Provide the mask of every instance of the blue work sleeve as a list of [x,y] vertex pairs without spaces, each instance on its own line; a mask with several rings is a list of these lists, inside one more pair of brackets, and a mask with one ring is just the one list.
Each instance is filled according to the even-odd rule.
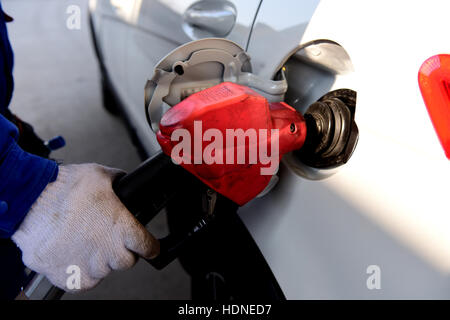
[[51,182],[57,178],[58,167],[56,162],[30,154],[24,151],[18,146],[17,141],[19,133],[17,127],[0,114],[0,238],[8,238],[12,236],[26,215],[32,205],[50,181]]

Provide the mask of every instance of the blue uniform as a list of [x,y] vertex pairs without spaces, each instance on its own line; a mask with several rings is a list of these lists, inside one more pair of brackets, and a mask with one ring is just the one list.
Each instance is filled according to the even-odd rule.
[[[26,284],[27,278],[24,272],[24,266],[21,260],[21,252],[10,239],[26,215],[30,208],[48,184],[56,179],[58,171],[58,165],[53,161],[33,155],[21,149],[18,144],[19,130],[13,123],[8,120],[14,118],[8,108],[12,95],[14,85],[12,72],[13,68],[13,54],[8,37],[4,14],[0,2],[0,299],[13,299],[19,292],[21,287]],[[30,145],[34,145],[33,141],[39,140],[36,136]],[[24,133],[23,126],[21,132]]]
[[12,75],[13,63],[13,53],[9,42],[3,10],[0,3],[0,238],[8,238],[14,233],[26,215],[33,203],[44,189],[48,183],[56,179],[58,165],[53,161],[30,154],[22,150],[17,143],[19,133],[17,128],[12,122],[8,121],[6,117],[10,114],[8,108],[12,95],[14,83]]

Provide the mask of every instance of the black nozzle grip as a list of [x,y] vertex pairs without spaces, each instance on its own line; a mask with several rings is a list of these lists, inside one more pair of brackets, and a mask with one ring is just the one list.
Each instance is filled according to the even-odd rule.
[[118,178],[113,183],[113,190],[122,202],[127,208],[137,219],[141,223],[145,225],[149,222],[166,206],[167,202],[174,198],[183,186],[183,178],[186,177],[186,172],[179,166],[174,164],[170,157],[161,152],[143,162],[137,169],[132,172]]
[[[178,193],[197,184],[197,179],[180,166],[173,163],[170,157],[161,152],[150,158],[144,162],[136,169],[131,173],[118,177],[113,183],[113,189],[120,200],[137,219],[141,224],[146,225],[166,206],[169,201],[176,201]],[[183,249],[197,233],[206,227],[209,223],[209,219],[202,219],[191,229],[187,232],[172,233],[165,238],[159,239],[160,245],[160,254],[156,257],[147,261],[157,269],[161,269],[177,258]]]

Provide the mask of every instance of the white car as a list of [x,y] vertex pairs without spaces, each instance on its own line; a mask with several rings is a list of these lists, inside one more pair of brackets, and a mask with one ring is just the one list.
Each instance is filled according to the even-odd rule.
[[[90,0],[90,19],[93,37],[102,72],[105,106],[111,111],[122,110],[144,154],[151,156],[160,149],[146,117],[144,87],[162,58],[177,48],[192,41],[207,38],[225,38],[250,55],[251,70],[259,79],[272,80],[284,71],[288,85],[285,101],[303,113],[315,102],[330,92],[342,89],[357,95],[356,107],[352,106],[360,138],[353,153],[332,169],[306,161],[294,153],[285,157],[278,173],[278,183],[267,195],[253,200],[239,210],[239,214],[202,239],[183,254],[180,261],[193,278],[193,298],[226,299],[248,297],[261,297],[274,299],[347,298],[365,299],[416,298],[450,298],[450,204],[449,200],[450,166],[443,147],[449,147],[450,103],[443,92],[449,92],[450,74],[445,63],[430,65],[429,57],[450,52],[450,44],[444,31],[450,28],[449,5],[447,0],[411,1],[295,0]],[[195,196],[195,190],[186,190],[186,199],[168,207],[170,229],[182,228],[196,219],[185,212],[194,209],[185,206],[189,198]],[[435,106],[436,95],[427,93],[427,81],[442,82],[442,105]],[[422,78],[422,96],[418,73],[424,61],[429,61],[422,73],[431,77],[432,68],[437,69],[439,79]]]

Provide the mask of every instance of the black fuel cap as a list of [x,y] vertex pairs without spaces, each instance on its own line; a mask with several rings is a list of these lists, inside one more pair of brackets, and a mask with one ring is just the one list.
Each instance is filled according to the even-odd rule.
[[296,156],[306,165],[316,168],[334,168],[346,163],[352,155],[357,143],[359,134],[354,118],[356,103],[356,92],[349,89],[340,89],[328,93],[310,106],[304,115],[307,127],[307,136],[304,146],[299,150],[295,152]]

